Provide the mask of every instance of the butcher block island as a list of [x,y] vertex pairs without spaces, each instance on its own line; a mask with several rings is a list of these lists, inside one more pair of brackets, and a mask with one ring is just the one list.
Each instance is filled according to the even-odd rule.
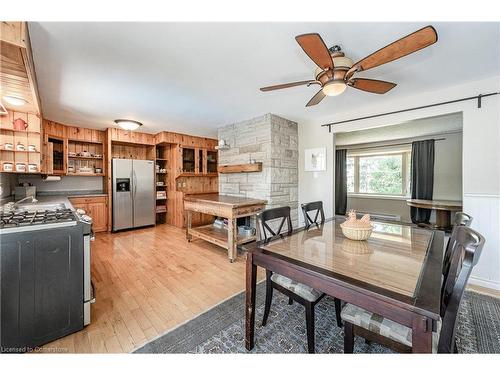
[[[187,215],[186,236],[189,242],[194,237],[202,239],[224,248],[228,250],[228,257],[231,262],[237,259],[237,246],[246,243],[256,240],[256,234],[244,235],[238,235],[237,219],[241,218],[254,216],[264,209],[267,202],[266,200],[257,199],[215,194],[197,194],[195,195],[189,195],[184,198],[184,208]],[[212,224],[204,225],[196,227],[192,227],[192,212],[201,213],[227,219],[227,230],[223,225],[219,226]]]

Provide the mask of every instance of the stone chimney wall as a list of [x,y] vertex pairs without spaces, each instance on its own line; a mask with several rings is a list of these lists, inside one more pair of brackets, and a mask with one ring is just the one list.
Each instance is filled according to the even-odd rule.
[[297,123],[272,114],[268,114],[252,119],[224,126],[218,129],[218,139],[224,139],[231,148],[219,152],[219,165],[245,164],[250,162],[250,158],[263,163],[263,172],[223,174],[219,174],[219,193],[222,194],[264,199],[268,201],[268,208],[283,206],[290,206],[293,226],[298,226],[298,127]]

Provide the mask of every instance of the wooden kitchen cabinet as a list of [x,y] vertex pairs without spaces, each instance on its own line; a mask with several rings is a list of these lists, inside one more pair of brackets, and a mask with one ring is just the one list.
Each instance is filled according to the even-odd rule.
[[177,166],[178,164],[177,175],[191,176],[194,175],[217,175],[217,151],[209,150],[202,148],[195,148],[178,146],[178,151],[177,155],[178,159]]
[[68,198],[75,209],[83,209],[87,215],[91,217],[93,222],[92,226],[94,232],[100,232],[107,231],[108,221],[108,213],[107,196],[96,196],[94,197],[74,197]]

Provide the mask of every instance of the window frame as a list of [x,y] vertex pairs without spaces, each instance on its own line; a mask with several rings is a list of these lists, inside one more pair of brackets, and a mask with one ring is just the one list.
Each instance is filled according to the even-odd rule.
[[[349,158],[353,158],[354,172],[354,192],[347,192],[347,197],[354,197],[367,198],[372,197],[385,198],[408,199],[411,195],[411,150],[389,151],[391,150],[379,150],[363,154],[356,154],[354,148],[354,154],[349,155],[349,150],[346,157]],[[360,158],[387,156],[392,156],[395,155],[401,155],[402,161],[402,194],[367,193],[361,192],[359,190],[359,162]]]

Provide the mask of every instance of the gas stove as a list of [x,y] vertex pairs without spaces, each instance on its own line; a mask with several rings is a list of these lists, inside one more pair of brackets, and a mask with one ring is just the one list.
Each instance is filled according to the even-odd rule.
[[5,211],[0,211],[0,229],[2,233],[25,231],[25,230],[42,229],[76,225],[78,218],[71,209],[63,208],[65,209],[43,210],[27,211],[23,210]]

